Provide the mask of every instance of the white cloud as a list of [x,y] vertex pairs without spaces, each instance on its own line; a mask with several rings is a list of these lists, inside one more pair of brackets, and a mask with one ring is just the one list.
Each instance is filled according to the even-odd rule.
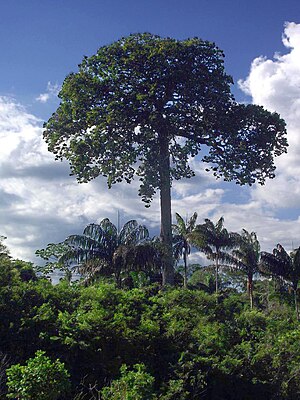
[[[87,184],[78,184],[74,177],[70,177],[68,164],[54,161],[54,156],[48,152],[42,137],[41,121],[10,99],[0,97],[0,194],[2,201],[0,205],[0,219],[1,229],[0,233],[8,237],[7,244],[11,249],[13,256],[25,259],[34,259],[34,253],[36,249],[44,247],[51,242],[59,242],[72,233],[81,233],[83,229],[88,223],[99,221],[105,217],[109,217],[115,223],[117,219],[117,209],[121,214],[121,223],[125,222],[131,218],[136,218],[150,228],[153,234],[159,234],[160,211],[159,206],[159,196],[155,197],[150,208],[145,208],[141,198],[137,195],[139,183],[138,179],[129,184],[119,184],[108,190],[104,178],[99,178]],[[220,203],[224,193],[223,189],[209,187],[211,179],[201,173],[201,164],[194,160],[193,165],[199,174],[193,181],[174,182],[173,195],[174,193],[173,210],[184,215],[200,210],[199,215],[199,223]]]
[[242,90],[252,96],[253,102],[264,106],[271,111],[278,111],[285,120],[287,124],[289,148],[288,153],[280,157],[276,160],[277,168],[277,177],[273,180],[268,181],[264,187],[257,187],[253,196],[255,200],[265,202],[273,207],[283,208],[294,207],[300,204],[300,163],[299,159],[300,147],[300,24],[292,23],[286,23],[283,35],[283,43],[287,49],[287,54],[275,54],[272,60],[262,57],[258,57],[253,61],[249,75],[245,81],[240,81],[239,84]]
[[36,99],[38,102],[45,103],[49,101],[50,99],[55,98],[56,98],[60,90],[60,86],[57,84],[53,84],[50,82],[48,82],[46,92],[39,95]]
[[12,99],[0,97],[0,224],[1,228],[0,233],[8,237],[7,244],[11,251],[13,256],[25,259],[34,259],[34,253],[36,249],[44,247],[51,242],[58,242],[65,239],[69,234],[80,233],[88,223],[95,222],[107,217],[116,223],[118,209],[121,216],[121,224],[129,219],[136,218],[142,223],[146,224],[154,233],[158,233],[160,215],[157,196],[154,200],[150,209],[146,209],[138,194],[138,179],[130,184],[118,184],[108,191],[105,179],[99,178],[86,184],[77,184],[75,177],[69,177],[69,167],[66,162],[62,163],[54,161],[54,156],[47,151],[47,147],[42,138],[42,121],[30,114]]
[[225,216],[225,226],[230,231],[239,232],[243,229],[256,232],[261,245],[262,250],[270,251],[275,247],[277,243],[280,243],[289,251],[300,244],[299,236],[300,228],[300,216],[296,220],[288,219],[283,219],[277,218],[272,209],[269,209],[264,206],[261,201],[254,201],[254,200],[244,204],[223,203],[216,209],[212,215],[212,220],[217,221],[221,216]]

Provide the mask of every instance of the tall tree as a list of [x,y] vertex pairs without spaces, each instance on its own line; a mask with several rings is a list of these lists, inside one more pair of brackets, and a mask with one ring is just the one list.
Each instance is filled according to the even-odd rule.
[[195,228],[197,218],[197,214],[196,212],[185,222],[183,218],[176,212],[176,218],[177,224],[172,224],[173,242],[173,250],[174,258],[177,260],[183,256],[184,268],[184,287],[187,287],[188,262],[188,257],[191,251],[191,246],[189,242],[189,235]]
[[261,253],[261,257],[260,270],[264,273],[271,275],[275,277],[279,277],[283,279],[288,282],[291,286],[294,294],[294,299],[296,316],[299,321],[299,310],[297,294],[298,285],[300,278],[300,247],[288,254],[282,245],[277,244],[276,248],[273,249],[273,253],[263,252]]
[[160,190],[161,218],[161,228],[160,237],[165,249],[163,273],[163,284],[174,284],[174,269],[172,256],[171,189],[172,180],[195,175],[188,164],[189,158],[195,156],[204,146],[206,150],[203,161],[210,163],[216,177],[223,177],[226,181],[234,180],[239,184],[252,184],[256,181],[263,184],[266,178],[273,178],[275,169],[273,158],[286,151],[285,125],[277,113],[270,113],[261,107],[250,105],[240,105],[234,102],[230,89],[233,79],[224,72],[223,52],[213,43],[196,38],[181,41],[145,33],[131,35],[121,39],[110,45],[101,47],[94,56],[84,58],[77,73],[72,73],[66,77],[60,93],[61,104],[45,125],[44,136],[49,150],[55,153],[57,159],[65,158],[69,161],[72,174],[76,175],[79,182],[86,182],[100,175],[106,176],[109,188],[113,184],[123,180],[130,183],[136,174],[141,181],[139,193],[148,207],[156,190]]
[[244,228],[240,237],[239,248],[232,250],[232,257],[228,257],[228,262],[236,269],[241,271],[247,275],[247,290],[249,297],[251,310],[253,307],[253,277],[255,273],[259,272],[260,252],[260,245],[255,232],[250,233],[246,230]]
[[216,294],[218,294],[218,280],[220,264],[222,261],[226,261],[228,256],[226,250],[230,250],[237,246],[239,239],[237,233],[228,232],[224,225],[224,219],[222,216],[215,225],[210,219],[205,219],[205,224],[197,225],[194,230],[189,236],[191,243],[197,248],[201,251],[205,253],[209,260],[213,260],[215,265],[215,286]]

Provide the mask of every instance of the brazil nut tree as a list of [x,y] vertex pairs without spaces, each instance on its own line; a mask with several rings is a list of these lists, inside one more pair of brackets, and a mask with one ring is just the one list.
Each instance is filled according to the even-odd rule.
[[213,43],[195,38],[181,41],[145,33],[131,35],[99,49],[95,55],[83,59],[78,71],[67,76],[59,93],[61,104],[45,125],[44,136],[50,150],[55,154],[57,159],[66,159],[70,162],[71,174],[76,175],[79,182],[86,182],[100,175],[106,176],[109,187],[124,180],[129,183],[137,176],[140,181],[139,195],[148,207],[156,191],[160,191],[161,213],[161,239],[165,256],[163,262],[163,283],[173,284],[174,274],[172,255],[171,194],[172,180],[194,176],[187,160],[203,150],[203,159],[216,176],[242,184],[263,183],[267,177],[274,177],[273,157],[286,151],[285,125],[277,113],[271,113],[258,106],[236,104],[230,91],[232,78],[224,72],[223,53]]

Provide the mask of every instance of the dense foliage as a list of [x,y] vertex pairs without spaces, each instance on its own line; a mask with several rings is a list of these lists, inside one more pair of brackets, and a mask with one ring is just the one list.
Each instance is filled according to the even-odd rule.
[[[29,265],[20,261],[16,263],[8,257],[1,257],[0,262],[0,342],[1,368],[15,370],[17,364],[29,367],[36,355],[46,357],[49,369],[58,358],[70,375],[71,388],[68,394],[57,397],[62,400],[121,399],[138,399],[136,392],[143,399],[205,399],[209,400],[266,399],[297,399],[300,395],[299,367],[300,363],[300,343],[299,324],[293,311],[293,302],[287,289],[280,287],[280,293],[275,282],[267,280],[255,281],[254,301],[255,309],[250,309],[247,294],[223,282],[220,275],[219,300],[216,304],[216,295],[197,288],[195,278],[193,282],[195,289],[179,288],[161,289],[159,284],[130,289],[121,289],[106,281],[98,281],[87,287],[64,280],[55,286],[45,279],[35,277],[33,271],[29,280]],[[0,398],[5,399],[7,388],[2,381]],[[41,371],[46,381],[52,375]],[[25,266],[28,274],[20,273]],[[10,383],[13,376],[8,372]]]

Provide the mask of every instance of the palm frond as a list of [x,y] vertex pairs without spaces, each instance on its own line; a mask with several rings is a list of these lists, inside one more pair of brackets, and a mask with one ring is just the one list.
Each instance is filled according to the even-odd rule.
[[102,230],[103,230],[103,234],[108,238],[110,238],[115,241],[118,235],[117,227],[107,218],[104,218],[99,224]]
[[88,236],[82,235],[70,235],[69,237],[65,239],[64,243],[72,247],[73,248],[81,248],[92,251],[95,250],[100,247],[101,240],[97,241],[97,240]]
[[120,271],[131,271],[135,270],[140,271],[148,271],[149,268],[157,271],[160,267],[160,258],[156,249],[154,245],[150,242],[146,242],[136,245],[122,245],[117,248],[114,254],[113,261],[114,265],[116,265]]
[[138,222],[135,220],[130,220],[124,224],[118,235],[119,240],[119,244],[127,244],[128,240],[128,238],[133,236],[133,232],[135,232],[138,226]]
[[187,230],[188,232],[192,232],[194,230],[196,223],[196,221],[198,216],[197,212],[194,212],[194,213],[190,218],[188,221],[187,226]]
[[292,251],[291,253],[291,257],[293,261],[294,273],[300,276],[300,246],[299,248]]
[[215,228],[217,232],[221,232],[225,229],[224,226],[224,217],[222,216],[217,222],[215,226]]
[[180,215],[181,214],[177,213],[175,215],[177,223],[177,225],[178,229],[181,234],[185,234],[186,232],[186,224],[184,220]]
[[103,230],[101,226],[102,225],[92,223],[86,226],[83,232],[83,236],[89,237],[99,242],[101,239],[103,235]]
[[292,260],[286,252],[281,245],[277,245],[277,247],[273,251],[273,253],[263,252],[261,254],[260,270],[261,272],[269,275],[281,277],[286,280],[291,280],[292,271],[293,269]]
[[206,235],[204,229],[200,226],[199,225],[195,227],[194,231],[188,234],[187,237],[190,243],[194,246],[201,251],[206,247],[208,246],[208,243],[210,243],[209,239]]
[[181,240],[177,240],[173,245],[173,256],[175,260],[179,260],[182,257],[184,249],[183,242]]

